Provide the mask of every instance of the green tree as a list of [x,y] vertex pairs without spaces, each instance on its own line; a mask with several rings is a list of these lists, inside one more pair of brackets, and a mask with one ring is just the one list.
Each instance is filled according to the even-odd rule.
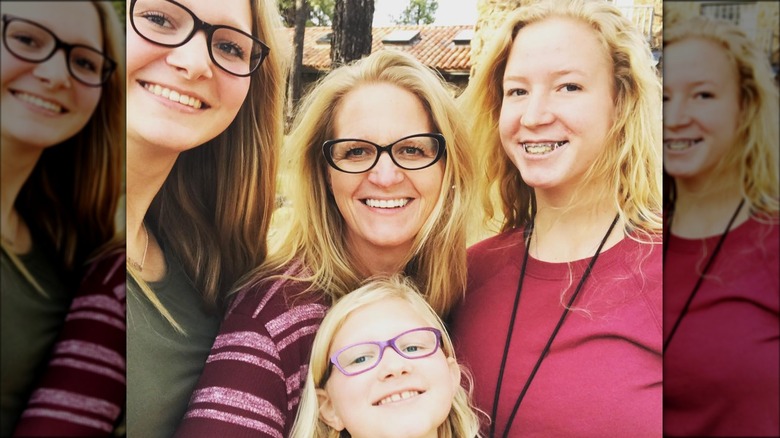
[[[307,0],[309,12],[306,26],[331,26],[333,21],[335,0]],[[295,23],[295,0],[277,0],[278,7],[284,23],[288,27],[294,27]]]
[[396,24],[403,25],[408,25],[431,24],[435,19],[436,12],[438,8],[438,0],[409,0],[409,4],[407,6],[401,13],[401,15],[393,20]]

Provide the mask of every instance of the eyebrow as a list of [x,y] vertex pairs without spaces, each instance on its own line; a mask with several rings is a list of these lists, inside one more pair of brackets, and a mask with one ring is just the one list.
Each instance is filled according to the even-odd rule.
[[[556,78],[564,76],[571,74],[576,74],[582,76],[586,76],[585,72],[581,70],[577,69],[562,69],[551,72],[552,76],[556,77]],[[510,74],[503,78],[504,81],[513,80],[518,81],[522,81],[526,79],[524,76],[520,75]]]

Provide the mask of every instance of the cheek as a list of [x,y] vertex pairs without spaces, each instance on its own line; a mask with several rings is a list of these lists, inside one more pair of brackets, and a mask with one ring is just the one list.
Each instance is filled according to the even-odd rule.
[[35,64],[23,62],[11,55],[3,48],[0,65],[0,80],[3,86],[5,86],[12,81],[19,77],[20,75],[31,72],[35,65]]
[[218,69],[218,67],[213,67],[219,71],[215,70],[215,74],[219,76],[219,94],[222,106],[230,115],[231,121],[236,115],[244,102],[248,98],[248,94],[251,78],[227,77],[228,74]]
[[499,133],[502,143],[506,143],[511,140],[512,137],[518,128],[521,116],[520,108],[516,105],[508,104],[502,104],[501,110],[498,123]]
[[79,93],[78,102],[79,109],[84,112],[87,118],[91,116],[100,101],[100,99],[102,92],[102,88],[86,88]]

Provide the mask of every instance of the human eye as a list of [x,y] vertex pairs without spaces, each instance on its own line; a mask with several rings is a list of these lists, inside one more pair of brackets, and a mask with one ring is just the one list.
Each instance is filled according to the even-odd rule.
[[13,39],[16,44],[20,44],[26,46],[30,48],[40,47],[41,44],[38,38],[33,35],[25,33],[20,32],[16,32],[11,35],[11,39]]
[[582,87],[580,85],[572,83],[565,83],[567,84],[563,84],[560,88],[560,90],[563,90],[567,92],[571,92],[578,91],[582,90]]
[[699,91],[694,94],[694,98],[697,99],[711,99],[715,97],[715,94],[709,91]]
[[361,161],[371,159],[375,153],[375,149],[373,145],[361,141],[345,140],[338,141],[333,144],[330,151],[331,157],[336,161]]
[[414,145],[403,145],[397,149],[399,155],[402,155],[406,157],[422,157],[426,155],[425,150],[421,147]]
[[245,59],[245,52],[243,48],[237,43],[230,41],[222,41],[214,44],[215,47],[223,56],[233,58],[241,59]]
[[173,29],[173,24],[171,20],[164,13],[156,11],[146,11],[140,14],[141,17],[148,21],[148,23],[157,27],[164,28]]
[[96,63],[89,59],[84,57],[80,57],[73,61],[76,66],[81,69],[92,72],[98,72],[98,67]]
[[505,91],[505,96],[509,97],[513,97],[526,95],[528,94],[526,90],[521,88],[510,88]]
[[348,148],[350,149],[345,150],[344,153],[345,158],[359,158],[368,155],[368,152],[365,147],[361,146],[352,146]]

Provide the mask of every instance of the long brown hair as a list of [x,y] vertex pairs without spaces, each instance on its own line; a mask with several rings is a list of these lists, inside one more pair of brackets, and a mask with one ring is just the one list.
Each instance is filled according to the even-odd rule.
[[15,203],[16,208],[38,242],[50,245],[54,249],[64,271],[75,281],[78,277],[78,270],[90,259],[98,254],[124,247],[124,240],[117,232],[116,214],[123,184],[125,103],[124,68],[124,33],[116,13],[109,2],[93,2],[100,18],[104,53],[118,64],[116,70],[102,88],[100,99],[92,116],[83,129],[73,137],[44,150],[36,165],[21,189]]
[[[166,252],[181,262],[184,271],[202,294],[205,302],[212,310],[223,306],[224,293],[247,271],[263,262],[267,253],[266,237],[274,208],[278,152],[283,133],[283,98],[287,60],[286,51],[278,35],[282,23],[273,1],[267,0],[250,1],[254,35],[264,41],[271,50],[269,56],[251,77],[248,95],[231,124],[215,138],[193,149],[181,153],[166,180],[152,202],[144,220]],[[145,285],[131,268],[131,273],[143,292],[170,321],[169,316],[151,289]]]

